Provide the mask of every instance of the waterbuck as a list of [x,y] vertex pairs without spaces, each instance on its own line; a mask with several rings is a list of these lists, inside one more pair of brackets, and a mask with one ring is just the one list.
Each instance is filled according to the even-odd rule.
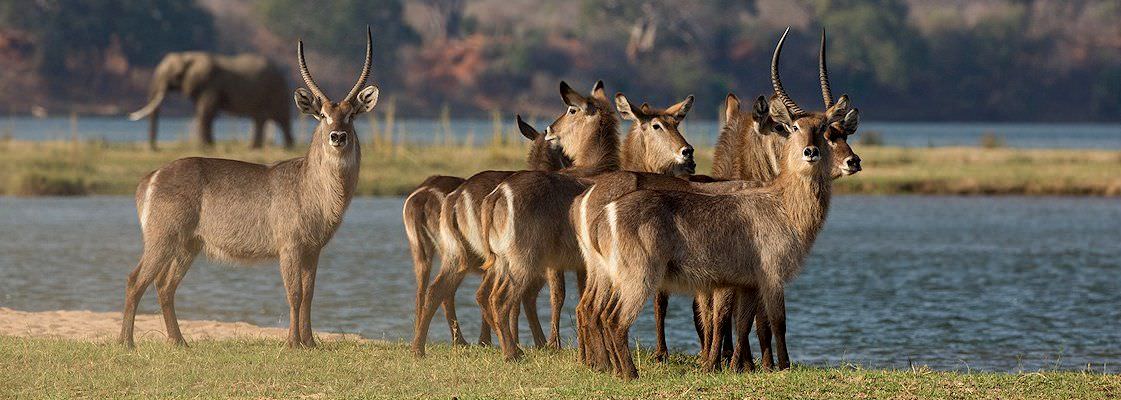
[[[691,292],[726,286],[758,289],[778,343],[780,366],[788,362],[784,346],[785,320],[782,286],[797,274],[825,219],[831,195],[833,145],[827,145],[829,126],[842,120],[848,109],[847,95],[823,113],[805,113],[776,85],[777,98],[770,104],[772,118],[791,134],[784,146],[781,172],[769,186],[741,190],[723,196],[677,191],[636,191],[606,205],[596,218],[589,221],[587,233],[579,236],[582,247],[596,252],[588,261],[602,260],[601,269],[611,282],[603,288],[611,295],[596,297],[601,301],[592,308],[600,310],[612,363],[619,375],[628,379],[637,377],[627,342],[629,328],[649,294],[658,289]],[[753,314],[754,302],[748,302],[749,314]]]
[[[741,140],[735,135],[725,135],[728,131],[722,132],[714,160],[714,177],[721,179],[747,179],[770,183],[777,175],[782,162],[780,149],[789,134],[784,129],[776,129],[772,135],[749,135]],[[833,162],[831,177],[835,179],[855,174],[862,170],[860,158],[848,144],[848,137],[856,133],[859,123],[859,112],[854,108],[847,112],[842,120],[830,124],[826,133],[827,142],[833,151]],[[729,328],[734,293],[745,289],[719,288],[705,296],[708,305],[701,305],[703,310],[718,310],[715,314],[706,314],[704,318],[710,318],[710,324]],[[747,338],[751,326],[750,315],[743,315],[745,299],[740,298],[735,308],[741,313],[736,325],[738,343],[731,355],[732,367],[737,370],[752,369]],[[756,317],[757,331],[761,349],[761,361],[765,369],[772,369],[774,365],[771,343],[770,325],[764,313],[758,313]],[[824,106],[828,109],[834,105],[828,75],[826,59],[826,35],[822,29],[819,53],[819,80]],[[773,97],[790,98],[783,88],[778,73],[778,64],[782,44],[786,36],[785,31],[773,56],[771,65],[772,85],[776,93]],[[720,354],[726,359],[731,349],[707,348],[710,355]],[[731,100],[726,107],[727,121],[735,120]],[[707,369],[715,368],[717,359],[703,360]],[[729,338],[728,329],[721,329],[719,334]],[[763,139],[745,147],[745,143],[752,143],[752,139]],[[712,342],[712,346],[720,346],[718,342]]]
[[[478,248],[482,240],[478,232],[479,218],[477,211],[485,195],[515,171],[483,171],[463,180],[452,189],[442,193],[439,188],[422,185],[405,202],[405,221],[410,244],[414,252],[414,265],[418,283],[416,316],[413,349],[415,355],[423,356],[429,326],[438,306],[443,303],[455,344],[466,344],[455,318],[454,305],[454,293],[468,272],[481,272],[482,259]],[[531,170],[554,171],[565,167],[572,162],[561,150],[556,138],[548,138],[517,116],[516,120],[521,134],[532,141],[527,159],[527,167]],[[545,344],[535,309],[527,306],[527,317],[538,345]],[[432,253],[436,248],[441,253],[441,268],[430,287],[428,281]],[[489,344],[491,324],[484,309],[480,344]],[[479,289],[478,298],[486,298],[490,276],[486,275]],[[423,247],[426,258],[418,260],[417,247]]]
[[[486,266],[493,266],[499,279],[492,297],[492,310],[498,320],[497,327],[506,359],[518,359],[522,353],[518,347],[507,325],[516,315],[516,303],[534,282],[558,271],[584,271],[583,263],[568,216],[573,200],[596,176],[619,169],[617,142],[616,119],[605,96],[595,94],[589,98],[561,91],[570,112],[554,123],[552,133],[558,136],[566,153],[573,149],[597,149],[590,152],[594,157],[574,157],[574,165],[557,173],[521,172],[506,179],[484,201],[482,210],[483,220],[482,230],[490,249]],[[693,148],[686,142],[677,127],[693,105],[693,96],[664,110],[635,107],[621,93],[616,95],[616,105],[621,114],[633,124],[624,143],[621,157],[629,168],[687,177],[694,172]]]
[[353,124],[355,115],[373,110],[380,92],[376,86],[363,86],[369,76],[372,56],[372,37],[368,27],[365,62],[357,82],[341,102],[333,103],[314,82],[305,64],[302,41],[298,43],[297,52],[301,75],[307,87],[295,90],[295,100],[300,111],[319,120],[306,156],[266,165],[214,158],[185,158],[174,161],[145,176],[137,188],[136,199],[144,245],[143,253],[136,268],[128,277],[120,342],[132,348],[134,319],[138,304],[148,285],[154,280],[169,340],[180,345],[185,345],[174,311],[174,292],[200,250],[220,262],[245,263],[278,259],[290,309],[288,347],[314,346],[310,317],[312,298],[319,255],[338,227],[352,197],[359,176],[360,148]]

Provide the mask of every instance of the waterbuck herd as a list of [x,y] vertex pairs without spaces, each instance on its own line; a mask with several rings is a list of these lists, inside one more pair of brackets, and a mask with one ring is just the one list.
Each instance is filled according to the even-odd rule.
[[[456,315],[454,294],[469,272],[483,275],[475,295],[483,318],[478,344],[489,345],[493,334],[507,361],[524,357],[519,345],[518,318],[524,312],[536,347],[560,348],[566,271],[575,274],[579,296],[575,317],[579,360],[590,367],[629,379],[638,377],[629,346],[629,330],[649,297],[653,299],[657,336],[656,361],[668,357],[664,334],[667,303],[670,292],[692,296],[695,326],[701,346],[700,366],[709,371],[725,367],[744,372],[756,369],[747,337],[755,324],[763,369],[788,369],[784,286],[799,273],[828,214],[832,180],[861,171],[860,159],[846,141],[858,129],[859,115],[846,95],[834,100],[827,75],[825,35],[822,31],[818,66],[823,103],[821,110],[806,111],[788,96],[778,73],[786,33],[779,39],[769,68],[773,92],[744,107],[734,94],[727,95],[711,176],[697,175],[693,149],[680,129],[694,102],[693,95],[665,108],[636,104],[621,93],[609,97],[601,80],[586,95],[560,82],[564,111],[541,132],[517,116],[518,129],[531,142],[525,171],[481,171],[469,177],[430,176],[404,200],[403,217],[417,284],[413,353],[423,357],[431,321],[442,306],[455,344],[467,345]],[[174,312],[174,292],[199,251],[226,263],[278,260],[290,308],[289,347],[314,347],[310,316],[318,256],[338,227],[354,193],[360,166],[360,149],[353,122],[355,115],[373,110],[378,98],[377,86],[364,86],[370,74],[372,56],[368,29],[365,64],[356,84],[341,102],[332,102],[313,81],[298,44],[299,69],[306,87],[295,90],[297,109],[319,121],[306,156],[267,165],[208,158],[181,158],[143,177],[135,196],[144,243],[143,255],[128,279],[120,342],[133,347],[133,322],[140,297],[154,281],[170,340],[185,345]],[[550,290],[550,324],[547,338],[539,321],[536,304],[540,290]],[[622,123],[630,124],[625,137],[619,138]],[[440,269],[429,279],[437,257]]]

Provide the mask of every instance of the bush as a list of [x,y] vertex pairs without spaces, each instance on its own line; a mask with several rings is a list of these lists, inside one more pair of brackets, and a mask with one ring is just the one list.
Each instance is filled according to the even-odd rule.
[[1005,147],[1006,143],[1004,137],[991,132],[981,134],[980,141],[980,147],[988,149],[992,149]]
[[882,136],[880,132],[876,131],[870,131],[866,132],[862,132],[857,140],[857,144],[864,146],[881,146],[884,144]]

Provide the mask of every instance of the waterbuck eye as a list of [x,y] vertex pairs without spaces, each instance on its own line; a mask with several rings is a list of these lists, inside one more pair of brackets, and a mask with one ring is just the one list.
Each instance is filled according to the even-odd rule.
[[659,124],[653,124],[652,126],[654,130],[661,130],[662,128],[663,127]]
[[571,114],[576,114],[577,110],[576,107],[569,106],[568,113]]

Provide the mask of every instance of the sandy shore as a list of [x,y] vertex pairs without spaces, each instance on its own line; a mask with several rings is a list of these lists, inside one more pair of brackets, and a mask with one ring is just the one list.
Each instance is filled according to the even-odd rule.
[[[121,328],[122,313],[116,312],[67,311],[26,312],[0,307],[0,335],[23,337],[43,337],[95,341],[115,340]],[[262,327],[242,322],[225,322],[205,320],[184,320],[180,319],[180,328],[187,340],[243,338],[258,338],[284,340],[287,334],[287,328]],[[162,317],[156,314],[137,314],[135,330],[136,340],[166,340],[166,332]],[[359,335],[315,332],[319,340],[361,340]]]

